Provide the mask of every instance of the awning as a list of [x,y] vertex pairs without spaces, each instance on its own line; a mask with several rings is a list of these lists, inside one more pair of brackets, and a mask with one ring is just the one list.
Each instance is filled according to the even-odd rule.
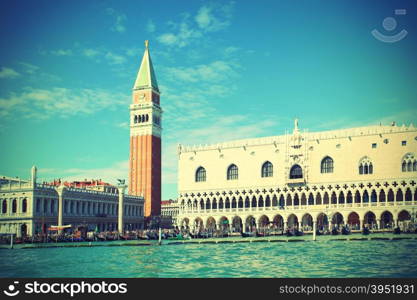
[[68,228],[69,228],[73,227],[71,225],[55,226],[53,225],[49,227],[48,230],[52,231],[56,231],[61,230]]

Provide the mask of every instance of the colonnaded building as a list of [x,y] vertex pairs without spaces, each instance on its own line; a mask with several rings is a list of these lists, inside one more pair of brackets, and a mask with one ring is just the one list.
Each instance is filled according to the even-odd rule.
[[[113,230],[118,230],[119,221],[124,230],[143,228],[144,218],[144,200],[142,196],[124,195],[124,186],[118,187],[98,181],[68,183],[64,182],[38,183],[36,179],[38,170],[33,166],[30,180],[24,180],[2,176],[0,180],[0,234],[32,235],[38,233],[45,232],[52,225],[60,225],[85,226],[92,230],[104,231]],[[120,202],[123,206],[122,215],[120,220],[118,208]]]
[[235,231],[247,231],[264,228],[313,228],[315,221],[317,226],[336,224],[349,224],[359,229],[366,225],[376,229],[408,224],[415,221],[417,210],[417,129],[412,126],[381,125],[319,132],[300,131],[296,119],[293,132],[278,136],[250,139],[203,146],[179,146],[179,174],[178,178],[180,211],[178,217],[178,225],[193,230],[226,228]]

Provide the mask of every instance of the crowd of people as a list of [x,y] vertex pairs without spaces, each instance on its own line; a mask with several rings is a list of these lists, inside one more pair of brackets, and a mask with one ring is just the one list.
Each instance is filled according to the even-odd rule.
[[[305,224],[304,226],[290,226],[286,228],[275,226],[265,226],[258,229],[254,226],[251,226],[244,231],[240,228],[236,228],[229,226],[224,226],[220,228],[207,228],[203,229],[197,228],[191,228],[187,226],[180,227],[176,227],[169,229],[155,229],[133,230],[127,231],[121,234],[117,231],[107,231],[103,232],[76,230],[67,230],[62,233],[55,232],[37,233],[31,236],[16,237],[9,234],[4,234],[0,235],[0,244],[9,244],[13,236],[13,243],[37,243],[60,242],[106,241],[123,240],[156,240],[163,239],[180,240],[196,238],[214,238],[236,236],[240,236],[244,237],[251,236],[265,236],[284,235],[293,236],[302,235],[305,233],[312,233],[313,227]],[[371,232],[379,229],[376,223],[368,224],[360,228],[359,224],[349,225],[323,225],[317,226],[316,233],[320,235],[327,234],[349,234],[353,231]],[[411,233],[417,233],[417,229],[416,224],[406,223],[402,223],[395,227],[391,224],[387,224],[384,229],[398,233],[402,232]]]

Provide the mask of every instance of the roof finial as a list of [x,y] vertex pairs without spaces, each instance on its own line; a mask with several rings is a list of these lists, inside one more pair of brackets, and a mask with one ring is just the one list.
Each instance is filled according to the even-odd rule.
[[145,43],[144,41],[146,49],[148,49],[149,44],[149,40],[145,40]]
[[296,133],[300,132],[299,131],[298,124],[298,118],[295,118],[294,123],[294,128],[293,132]]

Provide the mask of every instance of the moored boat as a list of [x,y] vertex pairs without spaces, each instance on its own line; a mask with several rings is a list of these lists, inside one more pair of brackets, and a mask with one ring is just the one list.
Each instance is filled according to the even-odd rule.
[[345,227],[342,228],[342,234],[345,235],[349,235],[351,233],[349,229],[345,226]]

